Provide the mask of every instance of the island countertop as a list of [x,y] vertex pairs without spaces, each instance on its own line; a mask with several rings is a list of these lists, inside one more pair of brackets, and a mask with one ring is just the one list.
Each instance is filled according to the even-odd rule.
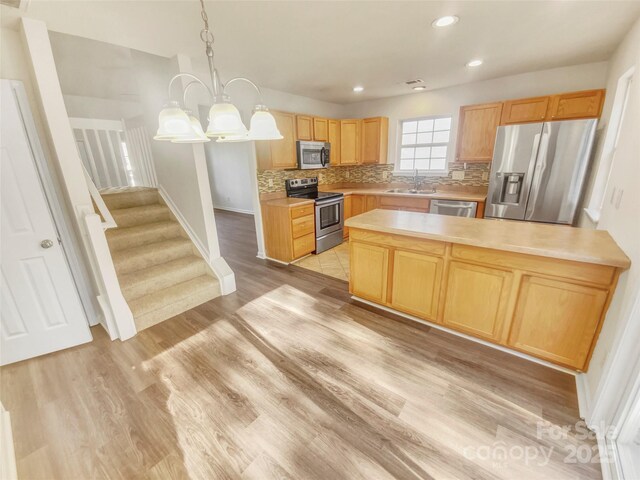
[[630,267],[630,260],[606,231],[565,226],[512,221],[459,217],[413,212],[377,209],[348,219],[344,225],[350,228],[381,232],[473,246],[580,262],[611,266],[626,269]]

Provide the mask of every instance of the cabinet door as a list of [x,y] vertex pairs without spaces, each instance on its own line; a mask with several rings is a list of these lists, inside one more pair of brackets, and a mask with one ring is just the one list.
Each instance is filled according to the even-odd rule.
[[313,118],[308,116],[296,115],[297,133],[297,140],[313,141]]
[[295,115],[289,113],[277,112],[272,112],[278,128],[284,139],[269,141],[271,153],[272,168],[297,168],[297,159],[295,141],[296,136]]
[[354,295],[379,303],[386,303],[387,295],[387,290],[389,259],[389,249],[381,246],[373,245],[351,241],[350,244],[350,292]]
[[543,97],[539,97],[505,101],[504,103],[501,120],[501,125],[535,122],[543,122],[546,118],[550,97],[547,96]]
[[[344,220],[346,220],[352,216],[353,216],[352,211],[352,195],[346,195],[344,198]],[[345,226],[343,229],[343,238],[347,238],[349,234],[349,228]]]
[[508,345],[539,357],[574,368],[586,370],[586,363],[607,298],[607,290],[572,284],[561,280],[524,276],[519,293],[514,318],[508,341]]
[[490,162],[492,158],[497,128],[500,123],[502,108],[502,103],[493,103],[489,104],[468,106],[461,107],[459,116],[457,150],[457,161],[466,162]]
[[444,325],[480,337],[493,340],[499,340],[502,332],[511,285],[512,273],[492,268],[474,265],[456,261],[452,261],[449,265],[449,273],[443,319]]
[[330,162],[332,166],[341,165],[340,156],[341,145],[340,138],[340,120],[328,120],[328,141],[331,146],[331,155]]
[[596,118],[600,116],[605,94],[605,90],[590,90],[556,95],[551,98],[551,104],[548,119],[553,120],[577,119],[586,118]]
[[436,320],[443,265],[442,258],[432,256],[419,253],[400,250],[396,250],[393,256],[393,264],[391,304],[394,308],[419,317]]
[[367,212],[375,209],[378,208],[378,197],[373,195],[366,195],[365,198],[365,211]]
[[313,120],[313,136],[315,141],[320,141],[327,142],[329,137],[328,136],[328,121],[326,118],[322,118],[314,117]]
[[366,164],[372,164],[387,163],[388,129],[388,119],[385,117],[377,117],[375,118],[369,118],[362,120],[362,131],[361,140],[362,146],[361,159],[361,163]]
[[283,112],[271,111],[277,126],[284,139],[269,141],[255,141],[258,167],[260,171],[273,169],[292,168],[297,168],[297,160],[295,144],[296,138],[296,120],[294,114]]
[[359,163],[360,159],[360,120],[340,120],[340,139],[341,143],[340,148],[340,161],[341,165],[354,165]]
[[366,209],[366,197],[363,195],[351,195],[351,208],[352,216],[361,215],[359,214],[365,213]]

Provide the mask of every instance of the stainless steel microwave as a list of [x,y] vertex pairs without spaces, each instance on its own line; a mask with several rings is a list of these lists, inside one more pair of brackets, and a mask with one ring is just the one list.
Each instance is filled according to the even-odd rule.
[[316,169],[329,167],[330,163],[330,143],[325,142],[303,141],[296,141],[298,169]]

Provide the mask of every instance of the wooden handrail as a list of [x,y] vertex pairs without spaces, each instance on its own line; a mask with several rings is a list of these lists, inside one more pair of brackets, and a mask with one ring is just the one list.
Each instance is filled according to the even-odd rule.
[[95,184],[87,171],[85,166],[83,164],[83,170],[89,191],[91,196],[101,215],[103,220],[101,223],[103,229],[105,230],[109,228],[117,228],[117,225],[104,201],[97,188]]

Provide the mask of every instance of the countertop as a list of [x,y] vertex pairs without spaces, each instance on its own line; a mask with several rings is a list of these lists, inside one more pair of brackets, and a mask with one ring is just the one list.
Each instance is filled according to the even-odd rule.
[[415,237],[460,244],[560,259],[581,262],[611,266],[626,269],[630,266],[630,260],[606,231],[564,226],[511,221],[482,219],[450,216],[413,212],[378,209],[347,219],[345,223],[347,227]]
[[394,196],[414,198],[424,198],[442,200],[457,200],[479,202],[485,202],[487,194],[483,193],[458,192],[454,191],[437,191],[433,193],[426,191],[423,193],[415,193],[417,194],[407,193],[389,192],[390,187],[373,188],[369,187],[362,188],[354,187],[323,188],[321,186],[319,191],[339,192],[345,195],[358,194],[365,195]]
[[283,197],[267,200],[261,201],[261,204],[266,205],[280,207],[288,207],[299,206],[307,204],[314,204],[314,199],[308,199],[288,197]]

